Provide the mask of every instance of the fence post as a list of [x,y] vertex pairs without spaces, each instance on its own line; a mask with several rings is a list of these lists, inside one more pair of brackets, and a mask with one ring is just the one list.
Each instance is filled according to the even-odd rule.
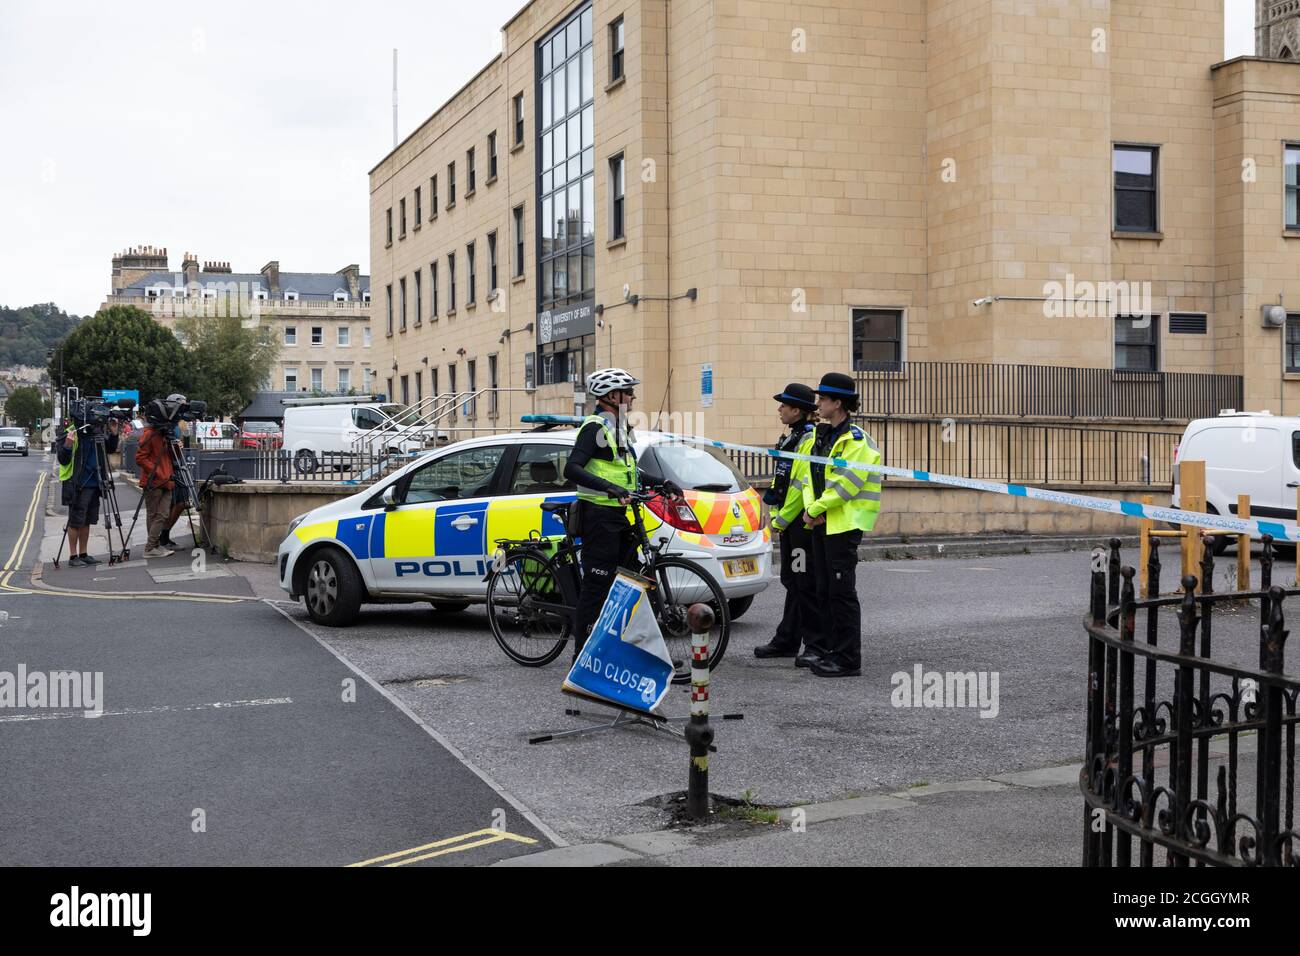
[[[1273,683],[1265,683],[1261,690],[1263,697],[1263,726],[1259,743],[1259,761],[1263,771],[1258,802],[1258,818],[1261,825],[1263,840],[1259,849],[1261,862],[1265,865],[1279,865],[1280,855],[1277,840],[1279,830],[1281,749],[1281,723],[1284,691]],[[1261,655],[1264,670],[1271,674],[1282,674],[1284,645],[1289,633],[1285,628],[1282,606],[1285,591],[1279,586],[1273,586],[1269,593],[1270,614],[1267,626],[1261,629]]]
[[[1182,511],[1203,512],[1205,508],[1205,461],[1188,461],[1180,463],[1181,492],[1180,504]],[[1193,575],[1198,572],[1201,557],[1202,541],[1200,529],[1191,525],[1182,525],[1187,534],[1183,538],[1183,554],[1182,575]]]
[[[1101,684],[1104,661],[1103,644],[1090,634],[1088,641],[1089,658],[1086,696],[1087,716],[1085,750],[1086,760],[1083,772],[1087,777],[1089,790],[1095,793],[1097,784],[1101,777],[1097,769],[1097,760],[1104,752],[1104,739]],[[1092,553],[1092,570],[1090,582],[1090,616],[1095,627],[1104,627],[1106,615],[1106,551],[1098,546]],[[1086,867],[1101,866],[1101,835],[1093,830],[1092,813],[1085,803],[1083,819],[1084,850],[1082,863]]]
[[[1155,528],[1154,519],[1145,518],[1140,521],[1139,546],[1139,582],[1138,593],[1144,598],[1152,596],[1149,591],[1149,566],[1152,540],[1149,533]],[[1150,494],[1142,496],[1141,500],[1144,505],[1153,505],[1153,499]]]
[[693,820],[701,821],[707,817],[709,804],[708,771],[709,748],[713,739],[713,732],[709,725],[709,632],[714,622],[713,612],[706,604],[698,603],[691,606],[688,612],[688,623],[692,632],[692,657],[691,680],[692,684],[690,721],[683,733],[690,747],[690,760],[687,795],[687,813]]

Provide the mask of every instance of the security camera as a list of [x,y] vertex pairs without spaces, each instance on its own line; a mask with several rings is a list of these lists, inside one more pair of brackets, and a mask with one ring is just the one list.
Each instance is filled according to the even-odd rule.
[[630,299],[631,290],[630,289],[630,285],[625,282],[622,288],[622,293],[625,300]]

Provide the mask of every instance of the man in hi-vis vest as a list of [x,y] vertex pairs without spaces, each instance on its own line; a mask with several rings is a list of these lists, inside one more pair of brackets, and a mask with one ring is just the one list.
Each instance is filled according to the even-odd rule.
[[635,397],[634,387],[641,383],[624,369],[608,368],[591,373],[586,380],[586,392],[596,400],[595,410],[583,420],[563,475],[578,486],[575,521],[581,537],[582,583],[573,621],[575,661],[598,617],[620,565],[629,561],[635,548],[635,537],[625,509],[630,502],[629,494],[638,488],[638,467],[626,418]]

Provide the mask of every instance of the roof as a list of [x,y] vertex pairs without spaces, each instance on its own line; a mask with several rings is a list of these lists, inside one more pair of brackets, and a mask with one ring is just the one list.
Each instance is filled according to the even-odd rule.
[[[347,277],[336,273],[300,273],[283,271],[279,273],[280,292],[296,291],[302,299],[332,300],[336,290],[348,291]],[[232,284],[244,284],[252,291],[261,290],[271,294],[261,273],[215,273],[199,272],[197,281],[201,288],[227,288]],[[150,273],[120,290],[117,295],[144,296],[147,289],[159,287],[185,288],[184,272],[161,271]],[[363,293],[370,291],[370,277],[362,274],[359,278],[359,289]]]

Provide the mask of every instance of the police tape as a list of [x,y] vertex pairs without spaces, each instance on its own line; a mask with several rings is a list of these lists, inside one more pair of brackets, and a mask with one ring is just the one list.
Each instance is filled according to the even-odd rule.
[[1295,523],[1238,518],[1201,512],[1193,512],[1118,499],[1109,499],[1018,484],[975,479],[926,471],[848,461],[841,458],[816,456],[663,432],[667,438],[728,450],[742,451],[770,457],[804,461],[863,471],[877,472],[887,476],[1032,499],[1082,509],[1213,529],[1232,534],[1271,535],[1274,540],[1300,542],[1300,530]]

